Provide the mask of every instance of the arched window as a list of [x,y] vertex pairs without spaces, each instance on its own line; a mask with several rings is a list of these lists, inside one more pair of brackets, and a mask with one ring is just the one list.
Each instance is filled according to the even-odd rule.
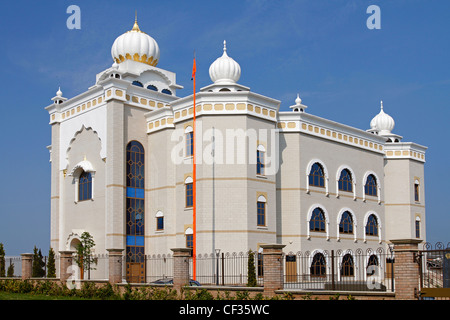
[[414,198],[415,202],[419,202],[420,198],[419,194],[420,188],[420,181],[416,179],[415,178],[414,187]]
[[341,220],[339,226],[339,232],[342,233],[349,234],[353,234],[353,219],[351,214],[347,211],[345,211],[342,215]]
[[126,152],[126,258],[127,280],[131,282],[145,282],[144,239],[144,220],[145,214],[144,195],[145,167],[144,148],[138,141],[132,141],[127,145]]
[[416,238],[420,238],[420,221],[421,221],[419,216],[417,216],[415,220],[415,234]]
[[368,269],[371,266],[378,266],[379,264],[378,265],[378,260],[377,256],[372,254],[369,258],[368,260],[367,267]]
[[366,235],[377,236],[378,234],[378,222],[376,216],[373,214],[371,214],[368,218],[366,226]]
[[158,91],[157,87],[153,85],[149,85],[148,84],[147,89],[155,91]]
[[78,201],[81,201],[88,200],[92,199],[92,176],[90,172],[87,172],[83,171],[80,176],[79,178],[78,191]]
[[164,216],[162,212],[160,211],[158,211],[156,215],[156,230],[158,230],[159,231],[164,230]]
[[[193,249],[194,243],[193,230],[191,228],[187,228],[185,231],[186,248],[188,248]],[[193,250],[191,250],[191,257],[193,254]]]
[[136,81],[131,82],[133,83],[131,84],[139,87],[143,87],[143,84],[140,82],[135,80]]
[[194,137],[193,133],[193,129],[191,126],[187,126],[185,130],[186,148],[186,157],[188,157],[193,156],[194,150],[194,140],[193,142]]
[[260,175],[264,175],[265,173],[265,150],[264,146],[260,145],[257,149],[257,174]]
[[310,221],[310,230],[313,231],[324,232],[325,230],[325,216],[323,211],[319,208],[315,208],[312,213]]
[[325,179],[324,170],[322,166],[318,163],[317,162],[312,165],[309,175],[309,186],[325,187]]
[[339,190],[343,191],[352,192],[352,186],[353,182],[352,181],[352,177],[350,171],[347,169],[343,169],[341,172],[341,174],[338,182],[339,188]]
[[341,267],[341,276],[354,276],[354,263],[353,258],[351,254],[345,254],[342,260]]
[[161,92],[165,94],[172,95],[172,92],[171,91],[167,89],[163,89]]
[[375,176],[372,174],[371,174],[367,177],[365,185],[365,194],[368,195],[373,196],[377,196],[377,182]]
[[185,181],[185,203],[186,207],[193,207],[193,200],[194,202],[193,193],[193,180],[191,177],[187,177]]
[[265,226],[266,224],[266,198],[263,196],[259,196],[257,200],[257,225],[260,226]]
[[310,269],[310,275],[313,277],[325,277],[326,275],[326,261],[324,255],[321,253],[316,253],[313,258]]

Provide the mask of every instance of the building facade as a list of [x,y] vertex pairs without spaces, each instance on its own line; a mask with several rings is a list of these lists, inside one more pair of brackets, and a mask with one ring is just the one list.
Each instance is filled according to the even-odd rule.
[[[402,142],[402,137],[392,133],[395,121],[382,109],[371,121],[369,130],[358,129],[310,114],[298,95],[290,111],[280,111],[280,101],[261,95],[238,83],[241,72],[239,64],[228,55],[225,41],[222,56],[212,63],[209,71],[212,83],[196,92],[196,128],[195,132],[196,168],[196,253],[233,252],[259,250],[261,244],[284,243],[286,252],[309,251],[314,253],[326,250],[386,247],[392,239],[425,239],[424,167],[426,147],[410,142]],[[86,91],[70,99],[64,98],[60,89],[48,108],[52,137],[49,148],[51,156],[51,247],[56,251],[74,250],[85,230],[94,237],[96,253],[107,253],[107,249],[123,249],[126,254],[126,275],[149,273],[143,255],[170,253],[170,248],[193,247],[193,178],[194,113],[193,96],[177,97],[177,90],[184,88],[176,82],[176,73],[158,68],[159,48],[155,40],[140,30],[136,21],[133,28],[116,39],[111,50],[114,65],[96,75],[96,83]]]

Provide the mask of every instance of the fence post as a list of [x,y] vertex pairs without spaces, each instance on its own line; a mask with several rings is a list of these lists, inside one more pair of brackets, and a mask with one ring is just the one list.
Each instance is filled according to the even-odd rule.
[[173,252],[173,289],[180,291],[183,286],[189,285],[189,263],[190,253],[192,249],[188,248],[174,248],[170,250]]
[[331,272],[332,288],[333,292],[335,289],[335,261],[334,250],[331,250]]
[[395,262],[393,267],[394,271],[395,285],[395,297],[399,300],[412,300],[417,298],[415,295],[419,290],[420,273],[419,264],[416,259],[418,253],[418,244],[423,240],[413,239],[402,239],[398,240],[390,240],[394,245]]
[[23,253],[25,254],[21,254],[22,258],[22,280],[25,280],[31,278],[32,274],[32,262],[33,254],[31,253]]
[[63,282],[67,280],[71,275],[72,277],[72,270],[68,270],[69,268],[72,264],[72,259],[73,259],[72,255],[75,251],[59,251],[60,255],[60,281]]
[[112,284],[118,283],[122,281],[122,262],[123,260],[122,255],[123,249],[107,249],[108,253],[109,270],[109,282]]
[[282,249],[286,246],[281,244],[264,244],[260,246],[263,248],[264,280],[264,294],[268,296],[274,296],[276,290],[280,290],[283,289],[284,279],[283,267],[282,254]]

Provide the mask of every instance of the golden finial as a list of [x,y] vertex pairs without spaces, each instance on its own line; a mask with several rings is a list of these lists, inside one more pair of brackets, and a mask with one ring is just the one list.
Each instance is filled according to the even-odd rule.
[[135,20],[134,25],[132,29],[132,31],[135,31],[140,32],[140,31],[137,21],[137,9],[135,12]]

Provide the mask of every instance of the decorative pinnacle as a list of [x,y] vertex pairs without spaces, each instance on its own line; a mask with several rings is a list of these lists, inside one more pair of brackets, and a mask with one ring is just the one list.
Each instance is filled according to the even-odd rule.
[[381,110],[383,110],[383,101],[381,99]]
[[137,21],[137,9],[135,12],[135,21],[133,26],[132,31],[138,31],[138,32],[140,31]]

